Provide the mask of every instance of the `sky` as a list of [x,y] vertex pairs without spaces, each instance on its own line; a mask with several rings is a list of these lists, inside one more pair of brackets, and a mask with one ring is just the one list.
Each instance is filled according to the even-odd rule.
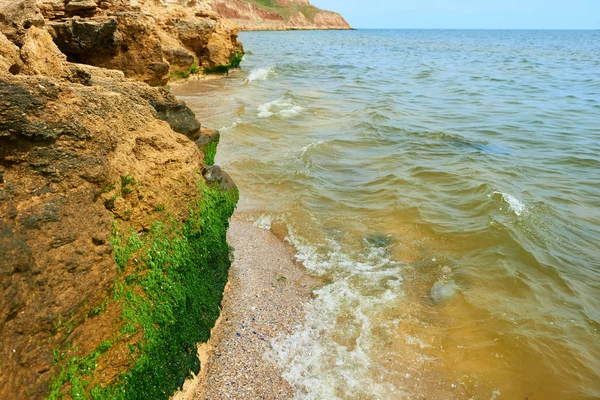
[[375,28],[420,29],[600,29],[600,0],[397,0],[311,0],[312,5],[341,13],[354,28],[361,29]]

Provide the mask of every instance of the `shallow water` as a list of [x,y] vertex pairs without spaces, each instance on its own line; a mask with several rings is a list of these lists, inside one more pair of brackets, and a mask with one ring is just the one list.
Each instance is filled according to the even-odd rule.
[[247,51],[242,69],[223,80],[191,82],[174,88],[206,125],[221,129],[222,137],[217,162],[233,176],[243,193],[240,207],[265,228],[273,224],[288,226],[287,239],[297,248],[297,256],[312,273],[325,277],[327,283],[306,309],[306,324],[276,341],[270,357],[284,367],[286,379],[298,389],[300,398],[323,399],[575,399],[600,398],[600,159],[600,31],[417,31],[290,32],[251,32],[240,34]]

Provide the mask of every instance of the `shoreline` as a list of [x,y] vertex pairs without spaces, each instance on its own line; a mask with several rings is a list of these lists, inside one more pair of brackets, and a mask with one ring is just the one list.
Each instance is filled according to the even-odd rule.
[[228,282],[224,292],[221,314],[211,333],[210,340],[199,345],[199,355],[202,361],[200,373],[187,381],[182,389],[171,398],[175,400],[192,400],[226,398],[248,398],[281,399],[294,397],[295,391],[281,375],[282,371],[263,355],[271,349],[271,341],[278,336],[291,333],[294,327],[300,325],[304,319],[304,306],[311,299],[313,290],[321,282],[306,272],[302,266],[295,261],[293,248],[271,231],[259,228],[236,213],[232,218],[227,236],[228,242],[233,248],[233,261],[229,271]]

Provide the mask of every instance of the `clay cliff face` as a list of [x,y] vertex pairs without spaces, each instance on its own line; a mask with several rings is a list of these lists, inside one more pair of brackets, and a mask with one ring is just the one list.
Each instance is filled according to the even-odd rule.
[[301,29],[305,30],[326,29],[352,29],[340,14],[319,9],[310,4],[309,0],[212,0],[212,7],[220,16],[233,22],[242,30],[290,30]]
[[[188,10],[173,14],[159,14],[172,5],[151,2],[73,0],[69,2],[0,0],[0,399],[81,398],[167,398],[199,364],[195,343],[206,340],[217,315],[229,264],[229,253],[225,238],[227,223],[237,200],[237,190],[228,175],[212,164],[219,132],[203,129],[189,108],[163,88],[151,87],[142,82],[161,83],[171,67],[165,49],[173,49],[173,57],[205,63],[227,62],[228,53],[209,47],[223,38],[235,48],[235,34],[216,17],[190,17]],[[85,64],[113,67],[108,69]]]

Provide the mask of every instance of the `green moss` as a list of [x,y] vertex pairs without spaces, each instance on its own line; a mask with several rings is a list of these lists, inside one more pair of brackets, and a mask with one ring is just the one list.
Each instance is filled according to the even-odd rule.
[[[140,236],[134,232],[124,234],[115,222],[111,239],[115,260],[123,276],[115,285],[113,300],[119,302],[122,308],[120,326],[115,334],[115,341],[121,341],[132,357],[132,367],[108,386],[90,386],[88,377],[94,373],[97,358],[107,350],[102,345],[91,354],[83,358],[73,357],[65,363],[61,360],[62,370],[52,383],[51,399],[59,399],[67,381],[72,398],[115,399],[167,399],[194,372],[199,372],[200,362],[196,353],[196,344],[208,340],[210,331],[219,315],[221,301],[230,263],[229,248],[226,242],[227,228],[238,199],[237,189],[228,191],[210,187],[199,176],[197,192],[188,205],[190,216],[185,224],[172,218],[162,222],[156,222],[147,234]],[[141,342],[130,343],[135,332],[141,332]]]
[[200,71],[195,61],[188,70],[182,71],[172,71],[170,75],[171,79],[185,79],[189,77],[190,75],[194,74],[198,74]]
[[[62,399],[64,396],[63,385],[68,382],[70,386],[69,393],[72,398],[88,399],[87,390],[90,381],[84,378],[90,377],[97,365],[98,358],[113,346],[111,341],[106,341],[101,344],[91,353],[83,358],[75,356],[70,358],[57,377],[54,378],[50,386],[50,394],[45,398],[49,400]],[[63,355],[60,351],[54,351],[54,363],[61,363]]]
[[205,164],[208,166],[213,166],[216,155],[217,148],[219,140],[218,139],[210,142],[205,146],[204,150],[205,160]]
[[237,51],[236,54],[231,56],[230,59],[229,64],[225,65],[218,65],[214,67],[207,67],[203,70],[205,74],[221,73],[228,73],[230,69],[235,68],[239,68],[241,62],[243,58],[243,53]]
[[158,204],[160,205],[156,205],[153,209],[154,212],[158,212],[165,211],[166,209],[166,205],[162,204]]
[[134,176],[127,174],[121,177],[121,186],[122,188],[126,187],[130,185],[135,185],[137,182]]

